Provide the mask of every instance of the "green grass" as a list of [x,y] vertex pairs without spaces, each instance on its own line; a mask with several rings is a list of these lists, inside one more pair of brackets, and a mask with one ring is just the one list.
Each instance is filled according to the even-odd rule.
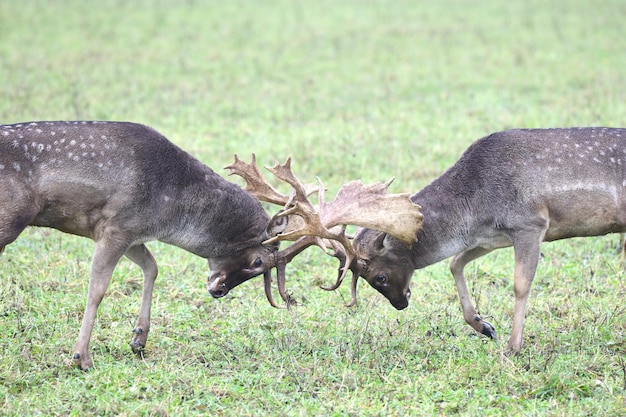
[[[220,172],[236,152],[247,159],[253,151],[262,165],[293,156],[295,172],[305,180],[320,176],[332,195],[344,181],[359,178],[368,183],[395,177],[392,192],[417,191],[453,163],[472,141],[489,133],[513,127],[624,126],[626,119],[626,33],[623,22],[626,4],[616,0],[593,4],[581,0],[485,2],[450,0],[437,2],[353,0],[337,1],[74,1],[54,2],[27,0],[0,3],[0,123],[62,119],[128,120],[149,124]],[[513,258],[510,250],[500,250],[468,266],[469,287],[481,311],[497,327],[501,340],[495,343],[476,335],[464,322],[446,261],[415,273],[410,307],[398,313],[378,294],[361,283],[358,308],[347,309],[348,287],[327,294],[316,286],[332,280],[336,264],[316,249],[303,253],[288,269],[288,285],[302,305],[290,310],[276,310],[267,305],[259,278],[240,286],[224,299],[214,301],[206,292],[207,262],[179,249],[156,243],[150,245],[161,268],[153,301],[152,331],[144,358],[133,357],[128,344],[139,307],[142,274],[126,260],[119,265],[100,309],[91,345],[96,368],[86,374],[65,365],[77,335],[84,306],[93,243],[50,230],[27,230],[0,258],[0,415],[354,415],[484,415],[617,416],[626,414],[626,287],[615,235],[546,244],[532,292],[522,354],[506,360],[500,356],[511,327]]]

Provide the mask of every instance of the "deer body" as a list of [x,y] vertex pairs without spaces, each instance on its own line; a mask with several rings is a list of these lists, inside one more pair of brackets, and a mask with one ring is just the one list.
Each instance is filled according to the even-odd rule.
[[477,141],[466,150],[457,163],[424,189],[411,197],[412,201],[420,205],[424,216],[422,229],[417,234],[418,241],[410,249],[382,233],[365,230],[357,235],[355,245],[358,255],[366,265],[361,275],[389,299],[397,309],[408,306],[409,282],[413,271],[451,257],[450,269],[455,280],[466,322],[478,331],[495,338],[495,329],[478,315],[470,299],[463,271],[469,262],[498,248],[513,246],[515,255],[514,283],[515,301],[512,332],[508,345],[510,353],[521,349],[526,306],[539,258],[541,242],[580,236],[595,236],[626,231],[626,129],[610,128],[572,128],[568,129],[523,129],[498,132]]
[[99,303],[103,297],[117,262],[124,255],[143,269],[144,285],[141,308],[131,345],[136,352],[145,346],[149,330],[150,306],[157,269],[156,262],[143,243],[158,240],[180,247],[209,260],[213,275],[227,275],[237,284],[263,272],[277,246],[260,244],[268,238],[266,230],[270,219],[256,199],[236,185],[227,181],[152,129],[139,124],[115,122],[39,122],[0,126],[0,252],[29,225],[51,227],[68,233],[91,238],[96,242],[85,313],[75,348],[74,360],[82,370],[93,366],[88,346]]

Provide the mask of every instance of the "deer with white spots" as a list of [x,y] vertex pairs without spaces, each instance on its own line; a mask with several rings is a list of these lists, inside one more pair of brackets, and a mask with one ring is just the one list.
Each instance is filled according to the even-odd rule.
[[[311,188],[303,186],[291,171],[290,160],[269,170],[295,189],[291,195],[278,194],[261,176],[255,164],[246,164],[238,159],[227,168],[244,176],[248,182],[245,190],[227,181],[196,159],[147,126],[122,122],[80,122],[36,122],[0,126],[0,253],[28,226],[50,227],[68,233],[93,239],[95,243],[85,311],[73,355],[74,364],[84,371],[94,365],[88,349],[97,311],[118,262],[124,255],[143,270],[144,282],[140,310],[131,345],[134,352],[140,352],[146,345],[150,324],[151,300],[157,272],[156,262],[144,243],[156,240],[171,244],[207,259],[211,270],[207,283],[208,292],[215,298],[224,297],[231,289],[253,277],[263,274],[266,295],[271,305],[278,307],[271,295],[271,270],[276,267],[279,293],[285,301],[290,300],[284,285],[285,265],[310,245],[338,248],[349,244],[344,231],[331,232],[328,228],[350,224],[378,228],[402,239],[415,234],[411,227],[398,232],[391,216],[373,216],[375,220],[358,218],[377,212],[407,213],[412,225],[421,215],[419,208],[410,201],[408,194],[394,195],[385,193],[389,183],[380,186],[364,187],[359,181],[345,184],[336,200],[316,210],[308,200]],[[285,207],[271,219],[256,197]],[[282,251],[278,251],[281,240],[298,240]],[[311,221],[315,225],[306,225],[292,216]],[[355,201],[359,204],[359,210],[353,210]],[[318,191],[323,194],[321,182]]]
[[156,261],[143,243],[156,240],[175,245],[207,259],[213,275],[227,276],[238,284],[269,269],[278,245],[262,245],[267,238],[270,219],[258,200],[235,184],[228,182],[154,130],[140,124],[117,122],[38,122],[0,126],[0,252],[29,225],[51,227],[61,231],[93,239],[96,243],[84,317],[74,350],[74,363],[84,371],[94,365],[89,352],[89,342],[97,311],[118,261],[124,255],[143,270],[144,282],[141,306],[131,345],[134,352],[144,349],[149,332],[151,299],[157,272]]
[[512,329],[506,352],[516,354],[522,347],[526,307],[539,259],[541,242],[575,237],[594,236],[626,231],[626,128],[590,128],[525,129],[497,132],[477,141],[468,148],[454,165],[421,191],[411,196],[411,200],[422,207],[423,223],[417,234],[417,242],[410,247],[385,233],[364,229],[356,235],[353,244],[358,258],[349,266],[353,273],[353,286],[360,275],[398,309],[404,309],[409,303],[411,278],[414,271],[451,257],[450,269],[456,283],[465,321],[476,330],[492,338],[496,337],[495,328],[477,313],[470,298],[463,270],[469,262],[499,248],[513,246],[515,259],[514,278],[515,302]]

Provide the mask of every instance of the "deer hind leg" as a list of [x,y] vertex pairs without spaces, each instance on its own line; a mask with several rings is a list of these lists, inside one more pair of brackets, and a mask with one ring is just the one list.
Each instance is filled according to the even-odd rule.
[[158,272],[156,261],[144,244],[131,247],[125,254],[130,260],[141,268],[144,276],[144,281],[140,311],[136,325],[133,330],[134,336],[130,343],[131,348],[136,355],[142,352],[146,345],[150,327],[151,302],[155,282]]
[[529,233],[522,236],[514,237],[515,266],[514,271],[514,291],[515,299],[512,328],[511,333],[506,352],[508,354],[515,354],[519,352],[523,343],[523,333],[525,320],[526,306],[530,294],[530,290],[536,271],[540,254],[540,246],[543,239],[543,233]]
[[494,326],[484,320],[477,312],[470,297],[464,275],[464,268],[470,262],[492,251],[491,248],[477,247],[461,253],[453,257],[450,264],[450,269],[455,281],[461,304],[465,321],[468,324],[477,331],[493,339],[497,339],[497,335]]
[[127,247],[119,244],[115,245],[113,239],[104,239],[97,242],[92,264],[86,306],[79,334],[74,349],[75,354],[73,358],[76,366],[83,370],[87,370],[93,367],[93,362],[89,350],[89,343],[96,317],[99,305],[103,298],[108,286],[114,269],[120,259],[126,251]]

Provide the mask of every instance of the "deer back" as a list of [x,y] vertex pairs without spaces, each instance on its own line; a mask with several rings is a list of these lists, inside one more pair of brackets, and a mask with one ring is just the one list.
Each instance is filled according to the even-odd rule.
[[[448,241],[450,234],[462,236],[481,235],[483,230],[514,230],[532,220],[534,214],[544,211],[550,219],[550,226],[544,240],[554,240],[576,236],[593,236],[620,230],[625,221],[626,194],[626,128],[564,128],[560,129],[521,129],[498,132],[479,140],[469,147],[456,164],[423,190],[411,197],[425,207],[424,227],[421,232],[424,238],[438,236]],[[433,221],[429,223],[427,211]]]
[[97,240],[109,226],[121,230],[135,243],[157,239],[181,247],[206,258],[226,255],[249,246],[259,245],[265,239],[269,218],[258,201],[236,185],[227,181],[151,128],[139,124],[119,122],[38,122],[0,126],[0,174],[6,186],[0,188],[0,202],[7,205],[18,194],[28,197],[36,211],[29,224],[50,227]]
[[408,304],[409,285],[413,270],[427,266],[479,245],[493,248],[510,246],[515,235],[525,229],[540,228],[547,222],[544,240],[554,240],[577,236],[593,236],[626,230],[626,129],[591,127],[585,128],[542,129],[518,129],[494,133],[473,143],[453,166],[421,191],[411,196],[412,201],[421,206],[424,217],[422,227],[417,234],[417,242],[409,250],[393,238],[367,229],[360,232],[354,239],[358,258],[363,260],[362,276],[395,305],[404,306]]

